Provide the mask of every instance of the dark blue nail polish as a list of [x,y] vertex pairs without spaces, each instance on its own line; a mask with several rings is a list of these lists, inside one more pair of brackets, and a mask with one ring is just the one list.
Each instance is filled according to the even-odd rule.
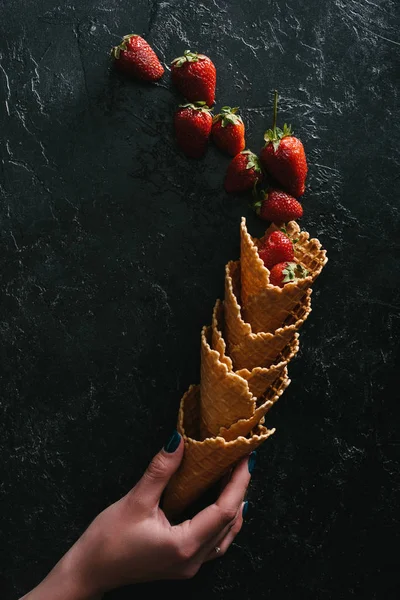
[[243,506],[242,512],[242,516],[243,520],[245,518],[249,508],[249,502],[247,501],[246,500]]
[[248,468],[250,475],[253,471],[256,463],[256,459],[257,455],[256,451],[253,451],[250,455],[248,461]]
[[181,437],[176,429],[164,447],[164,450],[169,453],[173,453],[178,447],[180,443]]

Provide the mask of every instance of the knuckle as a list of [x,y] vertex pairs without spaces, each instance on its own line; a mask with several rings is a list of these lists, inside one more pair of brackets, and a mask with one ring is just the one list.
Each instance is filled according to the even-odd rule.
[[157,455],[159,456],[154,457],[150,463],[145,473],[145,477],[154,480],[164,479],[167,468],[166,462],[161,455]]
[[237,510],[235,508],[229,507],[222,507],[224,508],[220,508],[220,519],[222,524],[226,526],[230,524],[235,518],[237,514]]
[[194,556],[196,552],[196,549],[192,543],[188,542],[179,545],[176,549],[177,559],[178,557],[179,562],[184,563],[184,564],[190,561]]

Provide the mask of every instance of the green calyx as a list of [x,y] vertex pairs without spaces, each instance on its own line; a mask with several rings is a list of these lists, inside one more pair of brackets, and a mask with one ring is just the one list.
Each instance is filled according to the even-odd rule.
[[295,244],[300,240],[298,238],[294,239],[290,238],[290,237],[287,230],[285,225],[284,225],[280,227],[280,231],[284,233],[292,242],[293,246]]
[[274,129],[270,129],[266,131],[264,135],[264,139],[266,143],[266,147],[269,143],[273,143],[274,152],[276,152],[279,146],[281,139],[285,137],[292,136],[291,126],[287,126],[287,124],[284,124],[283,130],[277,127]]
[[247,156],[248,158],[246,169],[253,169],[257,172],[261,173],[261,166],[259,161],[258,156],[249,150],[245,150],[240,153]]
[[117,46],[113,47],[111,51],[111,55],[116,59],[118,60],[120,57],[120,51],[124,51],[128,50],[127,45],[131,38],[135,37],[139,37],[138,36],[137,34],[128,34],[130,35],[126,35],[122,38],[122,42]]
[[300,263],[289,262],[283,270],[282,273],[284,276],[283,283],[289,282],[304,278],[308,275],[308,270],[304,268]]
[[210,108],[207,106],[205,101],[198,101],[194,103],[179,104],[181,105],[178,106],[181,108],[191,108],[191,109],[205,112],[210,113],[212,112],[212,108]]
[[256,185],[253,188],[253,197],[255,201],[252,205],[252,207],[255,211],[258,216],[260,214],[263,203],[266,201],[268,197],[268,193],[263,190],[258,191]]
[[268,129],[264,134],[265,146],[271,143],[273,144],[274,152],[276,152],[279,146],[281,139],[293,135],[290,124],[289,127],[285,122],[283,129],[276,127],[277,117],[278,93],[276,89],[274,92],[274,99],[273,122],[272,129]]
[[176,58],[170,63],[176,67],[181,67],[187,62],[192,63],[197,62],[205,57],[204,55],[194,52],[189,51],[191,50],[185,50],[184,55]]
[[256,214],[260,214],[261,206],[262,206],[262,202],[263,201],[259,200],[252,205],[254,210],[255,210]]
[[221,113],[213,117],[213,124],[221,120],[221,126],[224,127],[228,126],[230,124],[234,125],[238,125],[243,122],[240,116],[236,114],[240,108],[238,107],[232,108],[228,106],[221,107]]

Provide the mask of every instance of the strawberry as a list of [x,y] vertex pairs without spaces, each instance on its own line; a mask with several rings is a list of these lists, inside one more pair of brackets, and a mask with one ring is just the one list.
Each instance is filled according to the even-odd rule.
[[238,107],[232,108],[225,106],[221,108],[221,113],[213,117],[212,135],[213,141],[219,149],[233,156],[235,156],[245,148],[245,140],[244,135],[245,129],[244,124],[240,116],[237,115]]
[[259,251],[259,256],[263,261],[266,268],[271,269],[275,264],[286,261],[294,261],[294,252],[293,243],[287,235],[281,231],[277,230],[272,232],[265,241],[263,246]]
[[216,75],[216,69],[212,61],[206,55],[191,52],[185,49],[184,55],[173,60],[171,64],[171,73],[172,81],[182,95],[191,102],[203,101],[209,106],[213,106],[215,99]]
[[188,157],[195,158],[200,158],[205,152],[207,148],[207,143],[211,132],[212,122],[211,109],[202,102],[198,102],[194,104],[187,104],[181,105],[175,114],[174,121],[175,131],[178,145]]
[[243,192],[248,190],[255,186],[258,182],[262,180],[262,174],[257,155],[248,150],[245,150],[236,155],[229,164],[224,181],[224,187],[227,192]]
[[272,189],[265,195],[263,199],[256,202],[254,206],[261,219],[273,222],[277,224],[285,223],[291,220],[295,220],[303,216],[303,209],[300,203],[292,196],[278,189]]
[[270,283],[275,286],[284,287],[285,284],[289,282],[295,282],[299,279],[304,278],[308,275],[308,271],[300,264],[293,262],[280,262],[273,266],[270,272]]
[[111,53],[114,58],[114,65],[120,70],[139,79],[147,81],[155,81],[161,78],[164,73],[164,69],[155,53],[148,43],[139,35],[131,34],[123,37],[122,42],[117,46],[112,49]]
[[264,138],[266,143],[260,154],[260,158],[262,165],[281,185],[288,193],[296,197],[301,196],[305,190],[305,182],[308,169],[304,148],[302,142],[292,134],[291,127],[284,124],[283,130],[276,127],[278,95],[276,90],[275,93],[274,102],[273,127],[265,133]]

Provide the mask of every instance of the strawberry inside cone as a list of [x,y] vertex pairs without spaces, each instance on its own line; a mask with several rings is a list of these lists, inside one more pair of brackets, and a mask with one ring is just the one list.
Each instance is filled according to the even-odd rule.
[[278,263],[281,263],[285,261],[294,261],[294,249],[292,240],[282,231],[273,231],[268,237],[265,242],[263,247],[259,251],[259,256],[263,261],[266,268],[270,269]]
[[284,287],[285,284],[289,282],[295,282],[299,279],[303,279],[308,275],[308,271],[300,264],[293,262],[282,262],[273,266],[270,272],[270,283],[275,286]]

